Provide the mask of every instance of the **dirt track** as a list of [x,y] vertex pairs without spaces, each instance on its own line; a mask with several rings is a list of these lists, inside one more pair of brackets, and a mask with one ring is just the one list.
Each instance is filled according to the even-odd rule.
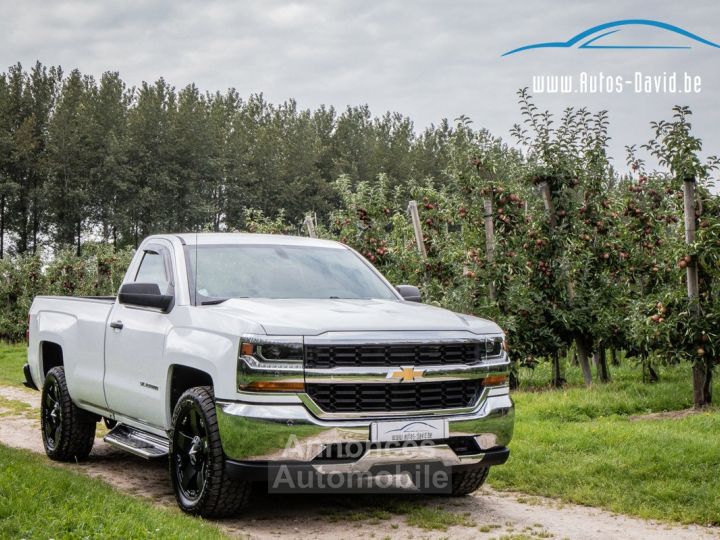
[[[561,503],[555,500],[517,494],[511,494],[485,489],[472,496],[459,499],[444,499],[409,496],[404,500],[412,505],[437,507],[462,517],[465,524],[452,526],[445,530],[428,530],[408,525],[406,515],[382,511],[391,499],[377,496],[281,496],[258,493],[241,519],[225,520],[218,522],[229,534],[252,538],[307,537],[318,539],[359,538],[497,538],[507,534],[511,538],[627,539],[680,540],[720,539],[720,528],[674,526],[614,514],[597,509]],[[169,486],[165,462],[149,462],[114,449],[98,439],[88,462],[69,467],[105,481],[124,492],[150,499],[160,505],[175,505]],[[39,394],[19,388],[0,387],[0,396],[8,400],[24,402],[32,406],[31,411],[11,414],[0,406],[0,444],[43,453],[36,411],[39,405]]]

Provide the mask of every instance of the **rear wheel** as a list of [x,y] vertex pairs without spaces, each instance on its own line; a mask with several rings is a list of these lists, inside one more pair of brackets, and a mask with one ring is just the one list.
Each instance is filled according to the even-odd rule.
[[452,487],[451,496],[462,496],[470,494],[480,488],[484,483],[489,473],[489,467],[485,467],[459,472],[454,472],[452,475]]
[[61,461],[80,461],[86,459],[90,452],[94,442],[96,427],[96,423],[92,415],[80,409],[73,403],[68,391],[63,367],[55,367],[49,371],[44,382],[41,400],[41,426],[43,442],[47,456],[54,460]]
[[225,476],[225,458],[221,444],[216,415],[214,398],[211,387],[196,387],[185,392],[180,398],[174,410],[170,440],[170,469],[172,485],[180,508],[188,513],[205,517],[219,517],[231,515],[237,512],[247,503],[250,494],[251,484],[243,481],[230,481]]

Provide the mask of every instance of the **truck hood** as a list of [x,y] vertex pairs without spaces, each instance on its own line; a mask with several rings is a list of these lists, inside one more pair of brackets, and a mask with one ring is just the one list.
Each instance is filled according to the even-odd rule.
[[317,335],[327,332],[396,331],[468,331],[478,334],[501,333],[499,326],[491,321],[468,315],[458,314],[445,309],[419,303],[383,300],[287,299],[232,299],[211,308],[229,315],[260,324],[268,335]]

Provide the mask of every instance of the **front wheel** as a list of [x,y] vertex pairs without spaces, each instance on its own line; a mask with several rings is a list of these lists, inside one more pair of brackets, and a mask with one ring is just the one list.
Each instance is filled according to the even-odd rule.
[[80,461],[87,458],[93,446],[96,428],[96,423],[90,414],[78,408],[73,402],[68,391],[63,367],[54,367],[48,373],[44,382],[41,400],[41,426],[43,442],[46,453],[49,458],[58,461]]
[[451,496],[462,496],[470,494],[480,488],[484,483],[489,473],[489,468],[485,467],[459,472],[454,472],[452,475],[452,487]]
[[231,515],[239,511],[248,502],[251,484],[243,481],[230,481],[225,476],[225,458],[218,429],[214,398],[211,387],[196,387],[188,390],[180,398],[174,410],[170,440],[170,469],[172,485],[178,503],[181,509],[188,513],[205,517],[221,517]]

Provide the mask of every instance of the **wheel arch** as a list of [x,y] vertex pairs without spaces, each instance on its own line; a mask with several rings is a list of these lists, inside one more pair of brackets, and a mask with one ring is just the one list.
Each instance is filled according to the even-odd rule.
[[[165,346],[165,361],[168,368],[166,382],[166,428],[170,427],[174,405],[182,392],[191,386],[211,385],[216,396],[225,399],[234,394],[236,390],[236,382],[238,343],[239,338],[235,338],[217,332],[213,332],[200,328],[174,328],[167,336]],[[184,388],[179,392],[175,389]],[[183,384],[177,385],[178,381]]]
[[169,366],[167,390],[167,425],[170,426],[171,421],[174,409],[181,395],[186,391],[191,388],[199,386],[210,386],[214,388],[214,378],[207,366],[196,366],[176,363]]
[[57,366],[67,367],[66,362],[71,355],[68,350],[72,343],[72,339],[68,342],[68,334],[72,335],[77,327],[77,318],[71,315],[54,311],[39,310],[36,314],[31,311],[30,330],[30,340],[28,350],[28,363],[38,385],[40,389],[50,369]]
[[48,373],[52,368],[64,366],[63,348],[61,344],[55,341],[47,340],[43,340],[39,342],[39,367],[41,378],[41,383],[44,381]]

